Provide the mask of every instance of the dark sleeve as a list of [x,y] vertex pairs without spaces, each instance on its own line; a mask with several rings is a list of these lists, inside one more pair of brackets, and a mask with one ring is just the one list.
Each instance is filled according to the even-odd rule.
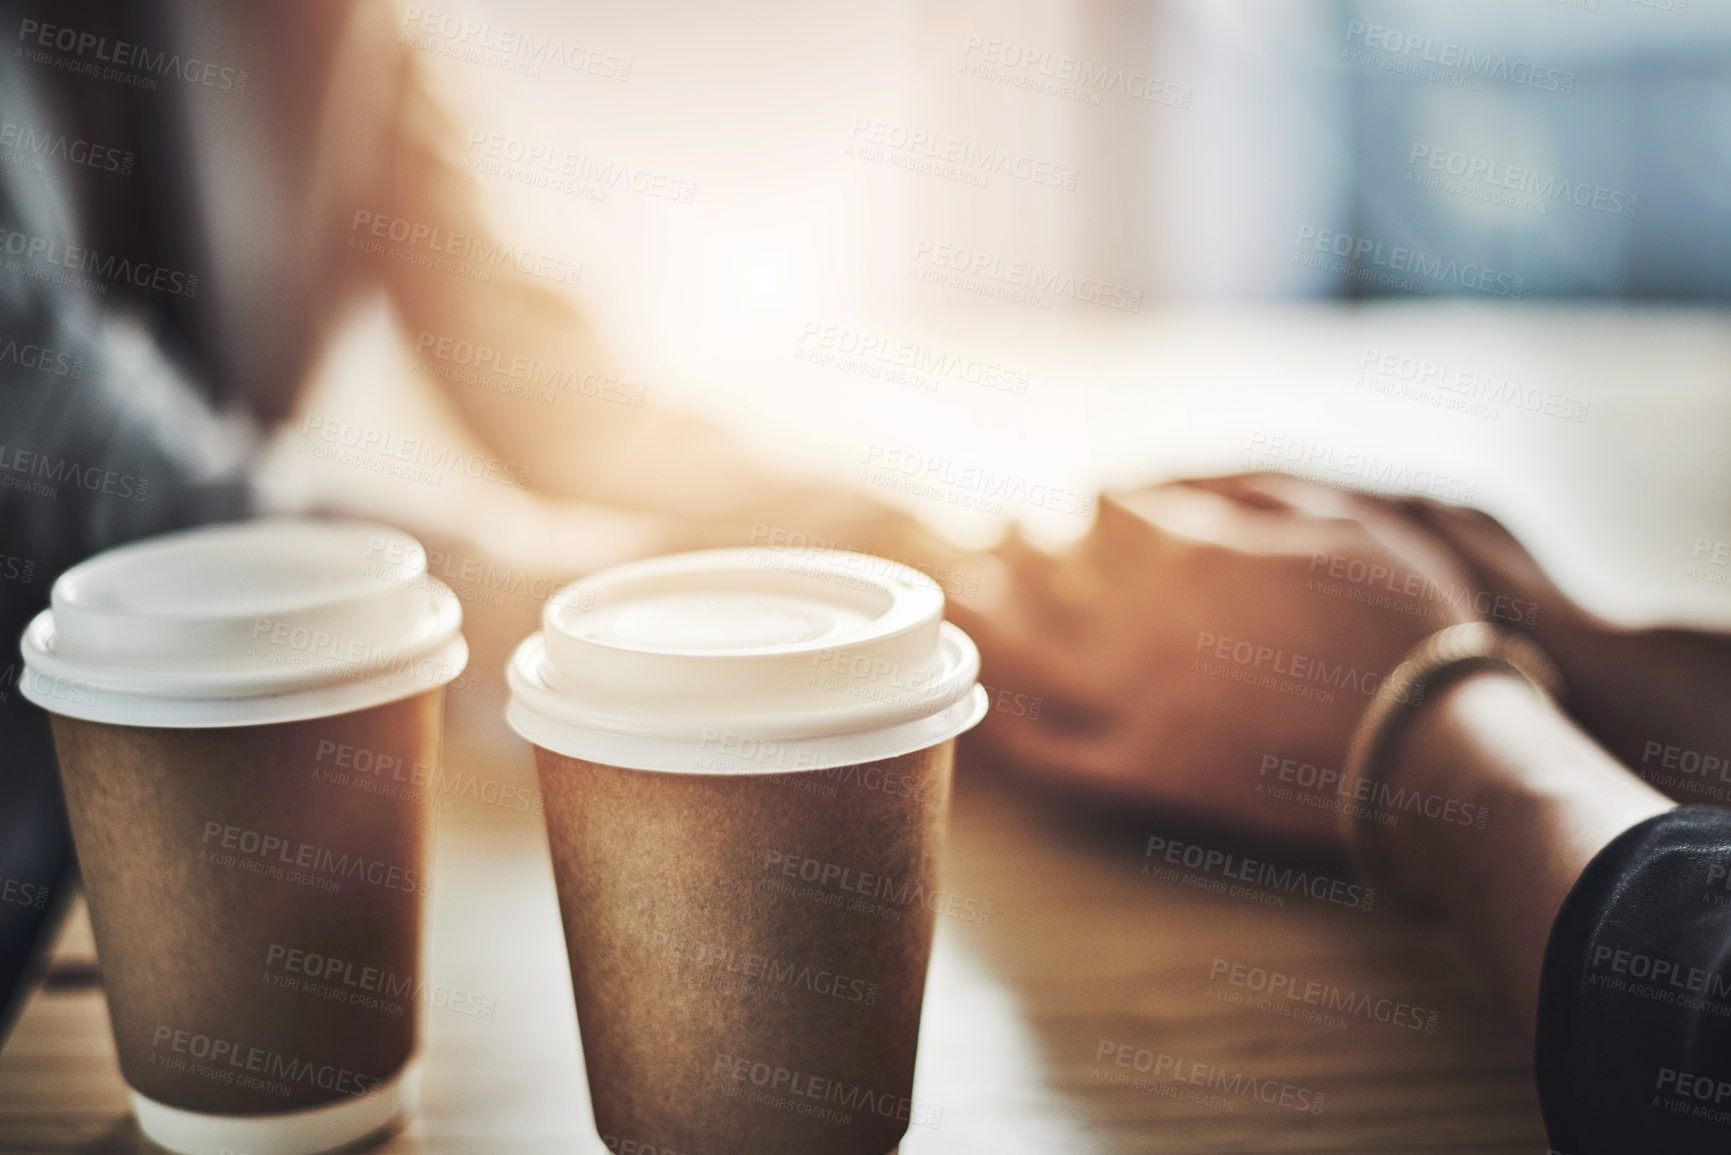
[[1551,932],[1542,972],[1535,1061],[1539,1094],[1552,1148],[1564,1155],[1689,1155],[1731,1152],[1731,812],[1709,807],[1683,807],[1640,823],[1613,840],[1589,864],[1565,900]]
[[[245,516],[251,507],[250,465],[255,439],[243,418],[218,415],[145,321],[125,317],[91,286],[71,287],[56,278],[53,264],[33,256],[32,245],[63,244],[77,236],[70,199],[56,186],[54,165],[19,150],[0,148],[0,1042],[14,1014],[70,875],[72,858],[46,717],[19,694],[19,635],[31,616],[47,603],[52,580],[66,567],[114,544],[190,525]],[[0,104],[11,123],[42,109],[20,72],[34,66],[0,56]]]
[[212,414],[144,333],[82,302],[63,298],[0,266],[0,647],[0,934],[0,1043],[9,1027],[61,901],[72,858],[45,715],[17,692],[22,671],[18,640],[29,619],[47,603],[52,581],[63,569],[102,549],[131,539],[188,525],[243,516],[251,505],[246,434]]

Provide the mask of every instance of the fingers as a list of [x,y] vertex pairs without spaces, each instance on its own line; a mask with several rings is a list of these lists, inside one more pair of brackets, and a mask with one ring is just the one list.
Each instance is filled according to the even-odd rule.
[[1536,561],[1499,521],[1478,509],[1439,502],[1425,497],[1394,497],[1348,491],[1279,474],[1254,473],[1187,483],[1268,510],[1278,508],[1313,520],[1352,521],[1362,525],[1387,548],[1410,561],[1419,570],[1441,576],[1452,573],[1507,592],[1561,598]]
[[968,633],[980,650],[982,661],[981,679],[993,690],[1040,700],[1057,717],[1073,721],[1075,730],[1103,724],[1110,704],[1109,655],[1100,651],[1093,635],[1052,621],[1053,611],[1044,603],[1049,594],[1039,595],[1017,583],[1005,595],[979,607],[953,603],[947,616]]
[[1366,521],[1377,516],[1397,516],[1420,521],[1435,532],[1466,533],[1478,531],[1497,534],[1513,542],[1513,537],[1497,520],[1475,508],[1445,504],[1426,497],[1376,494],[1344,489],[1284,474],[1263,471],[1209,478],[1185,479],[1171,484],[1209,491],[1249,507],[1273,511],[1301,513],[1320,518],[1354,518]]
[[1174,484],[1217,494],[1247,508],[1272,512],[1290,512],[1293,508],[1273,483],[1280,475],[1259,472],[1198,479],[1184,479]]
[[1046,704],[1045,719],[1064,719],[1077,732],[1104,725],[1113,702],[1109,685],[1101,685],[1102,655],[1085,651],[1048,632],[1029,633],[993,627],[987,635],[977,638],[982,654],[982,679],[995,690],[1035,698]]
[[969,742],[993,757],[1003,759],[1025,772],[1104,787],[1133,788],[1144,794],[1157,793],[1158,782],[1147,775],[1136,774],[1125,754],[1125,745],[1111,725],[1101,720],[1084,729],[1059,728],[1051,724],[1054,703],[1045,702],[1039,719],[991,713],[980,727],[969,736]]
[[1302,515],[1316,519],[1357,519],[1380,504],[1388,504],[1386,499],[1283,474],[1264,471],[1183,482],[1188,486],[1225,496],[1243,506],[1254,510]]
[[1539,564],[1513,534],[1494,517],[1475,509],[1425,502],[1412,508],[1413,516],[1452,549],[1483,585],[1494,587],[1500,592],[1524,593],[1531,597],[1541,595],[1554,600],[1564,597]]
[[1475,508],[1443,503],[1427,498],[1406,498],[1399,503],[1403,511],[1421,521],[1434,531],[1452,539],[1458,536],[1468,539],[1465,545],[1486,540],[1500,539],[1518,547],[1518,542],[1502,523],[1490,515]]

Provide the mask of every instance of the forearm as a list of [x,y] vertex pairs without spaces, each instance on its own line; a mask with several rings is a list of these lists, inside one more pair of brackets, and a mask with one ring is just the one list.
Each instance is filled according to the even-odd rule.
[[1533,1032],[1545,948],[1557,911],[1586,864],[1613,838],[1638,822],[1673,807],[1669,801],[1628,773],[1564,717],[1519,681],[1502,674],[1478,674],[1441,688],[1397,736],[1386,772],[1390,784],[1434,793],[1490,810],[1486,829],[1436,822],[1409,822],[1383,831],[1400,881],[1437,902],[1467,935],[1510,996],[1529,1035]]
[[[661,402],[653,388],[624,370],[567,286],[532,275],[508,259],[490,264],[485,282],[405,262],[368,262],[360,273],[382,277],[417,361],[433,371],[425,378],[445,396],[472,434],[497,456],[529,468],[530,486],[541,494],[628,511],[655,523],[660,549],[813,543],[878,553],[932,569],[958,552],[924,531],[917,521],[839,479],[831,481],[776,468],[710,421]],[[495,235],[483,211],[484,195],[474,175],[456,162],[461,132],[439,102],[420,61],[404,56],[398,109],[378,198],[391,218],[436,223],[447,236],[462,235],[481,253],[508,251],[509,240]],[[475,349],[495,350],[498,361],[477,366]],[[459,345],[470,363],[456,365]]]

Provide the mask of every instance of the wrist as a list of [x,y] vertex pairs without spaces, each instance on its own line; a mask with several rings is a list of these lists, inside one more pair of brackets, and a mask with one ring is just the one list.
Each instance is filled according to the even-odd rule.
[[[1433,690],[1388,747],[1385,779],[1391,787],[1421,794],[1443,796],[1494,811],[1499,796],[1505,799],[1515,784],[1508,777],[1509,766],[1473,758],[1474,718],[1494,708],[1503,717],[1524,719],[1530,725],[1539,712],[1551,709],[1517,675],[1501,670],[1480,670],[1449,682]],[[1412,835],[1418,824],[1409,822],[1405,826],[1401,834]],[[1412,842],[1395,835],[1396,844]]]
[[[1390,747],[1422,706],[1427,696],[1480,671],[1504,672],[1523,680],[1533,692],[1548,699],[1557,694],[1559,677],[1550,659],[1531,639],[1507,633],[1482,620],[1454,624],[1426,637],[1384,678],[1375,698],[1366,708],[1355,727],[1343,765],[1338,816],[1340,834],[1360,873],[1374,879],[1385,875],[1390,868],[1376,828],[1399,821],[1402,811],[1411,813],[1415,799],[1391,792],[1386,779]],[[1433,817],[1460,814],[1459,806],[1420,797],[1418,811]]]
[[1670,808],[1670,803],[1620,766],[1518,677],[1484,670],[1441,687],[1391,745],[1386,775],[1396,788],[1444,796],[1487,816],[1484,826],[1465,827],[1407,815],[1386,831],[1391,872],[1398,883],[1442,910],[1477,945],[1513,999],[1529,1030],[1535,1018],[1541,961],[1555,915],[1584,867],[1609,841],[1633,825]]
[[[1483,888],[1524,877],[1537,905],[1553,911],[1594,854],[1631,825],[1670,808],[1671,802],[1631,774],[1516,675],[1484,669],[1438,689],[1388,747],[1387,782],[1396,790],[1450,800],[1486,820],[1466,827],[1406,816],[1387,831],[1388,855],[1396,880],[1455,914],[1483,899]],[[1480,868],[1489,861],[1502,866],[1496,872]]]

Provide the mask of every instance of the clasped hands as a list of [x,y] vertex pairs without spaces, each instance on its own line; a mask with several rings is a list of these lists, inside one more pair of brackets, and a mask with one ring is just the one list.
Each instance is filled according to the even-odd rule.
[[1433,502],[1352,493],[1280,475],[1252,474],[1170,483],[1102,498],[1098,522],[1082,543],[1055,557],[1013,541],[986,563],[996,569],[983,597],[953,603],[951,614],[979,643],[993,701],[1039,702],[1036,710],[993,711],[971,741],[975,750],[1040,778],[1101,795],[1131,799],[1301,842],[1333,844],[1336,816],[1327,802],[1355,725],[1383,678],[1418,641],[1449,624],[1481,618],[1534,637],[1560,666],[1565,685],[1583,691],[1564,700],[1578,725],[1629,761],[1629,735],[1677,727],[1675,720],[1637,717],[1639,694],[1621,694],[1611,682],[1654,683],[1673,650],[1725,672],[1726,638],[1692,631],[1627,631],[1600,621],[1566,596],[1508,531],[1486,514]]

